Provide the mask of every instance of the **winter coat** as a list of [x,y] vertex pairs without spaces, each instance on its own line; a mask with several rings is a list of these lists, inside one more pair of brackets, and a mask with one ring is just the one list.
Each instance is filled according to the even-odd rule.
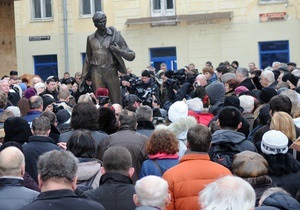
[[101,162],[100,161],[96,159],[86,158],[78,158],[79,160],[77,175],[77,185],[87,186],[87,185],[93,188],[94,189],[99,186],[99,183],[101,175],[102,175],[100,171],[101,166]]
[[144,161],[142,167],[140,178],[142,178],[149,175],[153,175],[160,176],[160,177],[170,168],[178,164],[179,162],[179,158],[173,158],[167,159],[169,158],[165,158],[163,159],[149,159]]
[[213,146],[221,143],[224,142],[234,143],[232,144],[238,145],[239,150],[242,151],[248,150],[249,151],[257,152],[257,151],[253,143],[247,140],[246,139],[244,134],[233,130],[222,129],[217,131],[212,135],[212,145],[209,151],[213,151]]
[[120,130],[115,133],[110,135],[102,141],[100,143],[100,149],[98,153],[98,159],[102,160],[102,157],[104,153],[109,147],[116,146],[122,146],[128,149],[131,154],[133,163],[132,163],[135,170],[135,171],[132,177],[133,183],[135,183],[138,179],[139,175],[141,171],[142,164],[148,157],[145,147],[146,144],[149,138],[145,136],[129,129],[127,126],[122,126]]
[[248,182],[253,188],[255,192],[256,196],[256,201],[255,206],[258,206],[258,203],[262,195],[265,191],[271,187],[272,187],[272,180],[269,176],[265,175],[261,176],[255,177],[245,178],[243,179]]
[[239,85],[240,86],[244,86],[250,91],[251,91],[256,88],[251,79],[252,78],[246,78],[246,79],[242,81]]
[[210,113],[202,112],[198,113],[194,111],[190,110],[188,112],[189,117],[190,116],[196,117],[194,118],[196,119],[198,124],[202,124],[206,126],[209,126],[210,121],[214,118],[214,115]]
[[163,177],[168,183],[169,188],[169,192],[171,195],[171,201],[167,208],[165,209],[170,210],[176,209],[185,210],[198,210],[199,208],[198,200],[199,192],[204,189],[206,185],[210,183],[223,176],[230,175],[232,174],[228,169],[221,165],[210,161],[209,155],[207,153],[193,152],[188,152],[180,160],[179,164],[171,168],[164,173]]
[[77,197],[73,191],[68,189],[63,189],[59,190],[53,190],[42,192],[35,201],[30,204],[22,209],[23,210],[66,210],[66,209],[73,210],[81,210],[85,209],[92,210],[104,210],[104,207],[100,204],[94,201],[90,200],[84,199]]
[[149,138],[154,131],[155,127],[153,123],[151,121],[143,120],[142,120],[137,122],[138,124],[136,132],[137,132],[148,137]]
[[175,122],[170,124],[169,126],[162,124],[156,126],[155,131],[157,130],[166,129],[170,130],[177,138],[179,142],[179,154],[178,152],[179,157],[182,157],[186,151],[187,150],[186,143],[186,139],[187,133],[189,129],[197,124],[197,122],[195,118],[191,116],[188,116],[188,117],[181,119]]
[[15,178],[9,177],[11,178],[0,178],[0,209],[3,210],[16,210],[21,208],[31,203],[36,199],[39,194],[39,192],[25,188],[23,179],[19,178]]
[[290,195],[280,192],[276,192],[272,194],[263,201],[261,206],[270,206],[283,210],[298,210],[300,209],[300,205],[298,201],[290,196]]
[[120,210],[118,209],[127,210],[132,210],[136,207],[133,201],[133,196],[135,193],[134,185],[132,184],[132,180],[128,177],[120,174],[114,173],[107,173],[103,174],[100,180],[100,186],[93,190],[85,191],[84,195],[91,199],[100,203],[104,206],[106,210]]
[[285,174],[281,176],[269,175],[273,181],[274,186],[283,188],[285,190],[289,193],[290,193],[292,197],[295,197],[297,193],[297,192],[300,188],[300,181],[299,183],[300,177],[300,171],[293,173]]

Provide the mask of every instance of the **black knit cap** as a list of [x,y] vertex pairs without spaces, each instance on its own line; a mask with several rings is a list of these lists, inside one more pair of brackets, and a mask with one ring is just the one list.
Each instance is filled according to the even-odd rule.
[[32,134],[29,125],[27,121],[21,117],[12,117],[5,120],[4,125],[4,129],[5,133],[4,142],[14,141],[22,144],[28,141],[28,138],[33,135]]

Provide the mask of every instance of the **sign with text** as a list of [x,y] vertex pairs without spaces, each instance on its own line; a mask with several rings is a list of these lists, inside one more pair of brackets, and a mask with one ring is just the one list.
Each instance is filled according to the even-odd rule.
[[30,36],[29,39],[29,41],[39,41],[50,40],[50,36]]
[[259,14],[259,16],[260,22],[264,22],[277,21],[285,20],[287,19],[287,15],[286,12],[275,12],[273,13],[265,13]]

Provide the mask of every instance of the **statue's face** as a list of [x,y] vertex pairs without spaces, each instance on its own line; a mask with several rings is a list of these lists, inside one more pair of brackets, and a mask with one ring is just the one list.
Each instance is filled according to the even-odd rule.
[[103,16],[98,17],[100,18],[94,19],[94,23],[95,27],[96,27],[101,30],[104,30],[106,27],[106,23],[107,19],[106,21],[106,16],[103,15]]

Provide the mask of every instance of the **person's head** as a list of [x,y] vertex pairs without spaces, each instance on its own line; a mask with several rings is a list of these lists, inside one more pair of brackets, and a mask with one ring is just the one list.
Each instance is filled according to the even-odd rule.
[[80,84],[82,77],[82,76],[81,72],[76,72],[75,75],[75,79],[77,84]]
[[50,190],[61,189],[68,189],[75,190],[77,186],[76,187],[77,178],[76,176],[78,168],[78,160],[71,152],[62,150],[58,151],[56,150],[52,150],[41,155],[38,160],[37,164],[38,174],[38,178],[39,186],[42,192]]
[[34,87],[34,85],[40,82],[42,82],[42,79],[40,77],[36,76],[35,75],[32,79],[32,87]]
[[18,72],[15,70],[11,70],[10,73],[10,79],[17,79],[18,77]]
[[27,142],[29,137],[32,136],[32,135],[29,124],[28,123],[24,118],[20,117],[10,117],[4,121],[4,129],[5,133],[4,142],[14,141],[19,143],[22,144],[25,142]]
[[6,107],[7,101],[7,95],[2,91],[0,91],[0,108],[3,109]]
[[167,71],[167,67],[166,63],[161,63],[160,66],[160,70],[162,70]]
[[191,151],[202,152],[208,152],[211,143],[212,137],[208,127],[205,126],[200,124],[197,124],[189,129],[187,135],[187,146]]
[[134,172],[134,168],[132,166],[132,158],[130,153],[125,147],[119,146],[114,146],[109,148],[105,151],[102,159],[103,163],[103,167],[101,167],[101,170],[102,174],[109,173],[116,173],[124,175],[130,177],[132,176]]
[[249,72],[247,68],[238,67],[236,70],[236,78],[241,82],[247,78],[249,77]]
[[208,81],[210,78],[211,78],[214,73],[214,72],[213,68],[209,66],[205,66],[202,70],[202,71]]
[[99,127],[99,129],[109,134],[113,133],[117,128],[117,121],[116,119],[114,110],[107,107],[102,107],[98,109],[99,115],[98,123]]
[[150,71],[146,69],[146,70],[143,71],[141,75],[141,78],[144,84],[148,84],[150,80],[151,76]]
[[279,69],[279,68],[281,64],[280,62],[276,61],[272,63],[272,69],[274,70]]
[[75,105],[72,111],[71,126],[74,130],[78,129],[97,130],[98,126],[98,111],[95,105],[91,103],[87,103],[83,102]]
[[263,154],[269,155],[286,154],[288,151],[288,139],[286,135],[282,132],[277,130],[270,130],[263,134],[261,145],[261,150]]
[[54,98],[51,94],[45,94],[42,96],[43,102],[43,111],[53,111],[53,104],[55,104],[56,100]]
[[264,192],[261,197],[259,201],[259,206],[262,206],[265,200],[273,194],[276,193],[284,194],[288,195],[290,194],[283,189],[279,187],[272,187],[270,188],[265,191]]
[[168,183],[163,178],[156,176],[150,175],[145,177],[144,177],[136,182],[135,187],[136,194],[134,194],[133,199],[136,205],[139,206],[149,206],[156,207],[162,210],[164,210],[167,205],[169,204],[171,197],[169,193],[168,192]]
[[106,29],[106,25],[107,19],[106,14],[101,11],[97,11],[94,15],[92,19],[93,19],[94,25],[94,26],[100,30],[102,30]]
[[153,117],[153,110],[151,109],[152,108],[146,105],[142,106],[139,106],[136,111],[135,114],[136,112],[137,120],[140,121],[144,120],[151,121],[152,121]]
[[70,77],[70,73],[69,72],[65,72],[63,76],[63,79],[66,79]]
[[234,90],[238,87],[240,83],[238,79],[234,78],[232,78],[225,82],[225,88],[226,92],[228,92]]
[[253,96],[245,95],[241,95],[243,96],[239,96],[240,104],[240,105],[244,110],[245,113],[251,113],[253,111],[254,107],[254,100]]
[[48,117],[42,116],[41,116],[34,118],[34,119],[32,123],[32,133],[37,136],[49,136],[49,135],[51,128],[50,119]]
[[4,92],[6,95],[7,95],[10,89],[10,85],[8,81],[9,80],[4,79],[2,80],[0,80],[0,91]]
[[123,110],[120,114],[119,118],[120,126],[127,126],[132,130],[136,130],[137,124],[137,118],[135,113],[131,111],[127,110]]
[[29,98],[29,108],[32,109],[36,109],[42,111],[43,109],[43,101],[42,97],[36,95]]
[[236,107],[230,106],[226,106],[220,110],[218,117],[218,122],[221,129],[223,129],[238,130],[241,126],[242,116],[240,110],[239,111]]
[[253,62],[251,62],[247,65],[249,66],[249,70],[252,71],[255,69],[256,69],[255,63]]
[[198,84],[196,85],[205,86],[207,85],[207,80],[205,75],[201,74],[200,74],[196,77],[195,82],[196,83]]
[[236,69],[240,66],[239,65],[238,61],[233,61],[231,64],[231,66],[235,69]]
[[69,102],[70,92],[67,90],[60,89],[58,95],[58,99],[61,101]]
[[290,99],[285,95],[280,95],[282,94],[272,97],[272,98],[269,102],[271,114],[272,115],[276,112],[281,111],[285,112],[289,114],[291,113],[292,107],[292,103]]
[[288,89],[283,91],[279,94],[282,94],[288,96],[288,97],[291,101],[292,103],[292,107],[291,114],[293,115],[298,109],[298,103],[299,105],[298,98],[298,94],[297,92],[293,90]]
[[267,87],[275,81],[274,73],[272,71],[264,70],[266,71],[262,71],[260,78],[261,78],[260,81],[260,82],[263,87]]
[[122,111],[123,107],[119,104],[112,104],[113,109],[114,107],[115,113],[115,114],[117,121],[119,120],[119,116]]
[[290,140],[294,141],[296,138],[296,131],[292,117],[288,114],[284,112],[275,112],[272,117],[271,120],[270,129],[272,129],[280,131],[284,133],[288,138]]
[[55,114],[51,111],[45,111],[43,112],[42,112],[41,116],[45,116],[45,117],[49,118],[50,122],[51,125],[56,126],[57,124],[57,119]]
[[45,92],[45,84],[41,82],[36,83],[34,86],[35,91],[36,89],[37,94],[39,94],[43,92],[44,90]]
[[149,140],[146,145],[146,148],[147,154],[152,155],[154,155],[158,153],[175,154],[179,151],[179,149],[178,140],[177,140],[175,135],[170,131],[166,129],[161,129],[163,130],[158,130],[153,133],[152,134],[149,138]]
[[56,83],[54,79],[52,78],[48,79],[46,81],[46,89],[50,92],[52,92],[56,90]]
[[255,202],[256,198],[255,192],[251,185],[246,181],[239,177],[233,176],[225,176],[207,185],[204,190],[199,193],[199,204],[201,205],[203,210],[215,210],[220,209],[241,210],[253,210],[255,206]]
[[96,146],[95,141],[91,135],[90,131],[78,129],[80,130],[73,131],[75,132],[72,134],[68,140],[67,145],[67,149],[75,155],[75,157],[88,158],[95,158],[96,156]]
[[5,176],[19,177],[23,177],[23,176],[25,172],[25,159],[23,154],[21,150],[14,146],[9,146],[1,151],[0,154],[0,177]]
[[249,151],[244,151],[235,155],[233,160],[232,167],[232,173],[242,178],[247,178],[263,176],[268,174],[268,163],[263,156],[255,152]]
[[21,115],[20,108],[17,106],[10,106],[6,108],[6,110],[12,112],[15,117],[20,117]]

